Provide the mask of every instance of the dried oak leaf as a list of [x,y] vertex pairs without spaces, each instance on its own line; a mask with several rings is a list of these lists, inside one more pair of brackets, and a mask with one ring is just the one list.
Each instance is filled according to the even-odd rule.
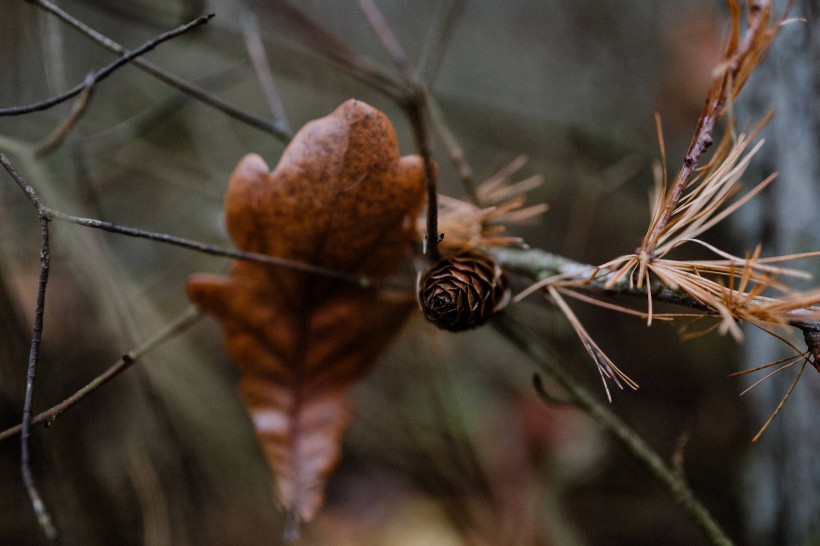
[[[294,520],[310,521],[322,503],[325,481],[340,456],[340,440],[352,420],[348,389],[369,370],[376,358],[402,324],[414,305],[414,295],[367,288],[324,276],[247,261],[235,261],[231,278],[205,274],[192,275],[187,284],[188,297],[205,312],[213,315],[222,323],[227,351],[241,373],[240,396],[251,417],[266,458],[274,474],[279,501]],[[393,127],[385,115],[361,101],[349,100],[328,116],[306,124],[292,140],[273,173],[259,155],[245,155],[233,172],[226,195],[227,228],[239,249],[295,260],[350,274],[381,278],[395,271],[411,252],[416,216],[420,213],[425,188],[422,159],[416,156],[400,157]]]

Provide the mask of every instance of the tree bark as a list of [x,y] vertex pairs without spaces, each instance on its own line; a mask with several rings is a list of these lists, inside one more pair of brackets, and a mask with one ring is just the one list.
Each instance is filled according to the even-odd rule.
[[[767,141],[756,163],[761,169],[750,177],[778,170],[779,178],[753,208],[740,217],[749,247],[762,240],[767,256],[820,249],[820,231],[817,224],[817,212],[820,208],[820,163],[817,156],[820,142],[820,18],[820,0],[805,0],[798,3],[789,15],[806,20],[783,27],[771,52],[752,78],[739,120],[741,127],[760,118],[773,106],[777,112],[764,134]],[[820,435],[817,418],[820,411],[820,378],[809,365],[784,409],[756,444],[751,447],[746,486],[749,536],[752,544],[815,544],[820,538]],[[776,408],[798,371],[798,365],[769,379],[751,391],[747,398],[754,425],[761,426]],[[787,356],[787,348],[771,336],[749,328],[743,367],[750,368]],[[820,269],[814,261],[798,264],[814,275],[814,286],[820,278]],[[785,9],[787,0],[774,2],[779,10]]]

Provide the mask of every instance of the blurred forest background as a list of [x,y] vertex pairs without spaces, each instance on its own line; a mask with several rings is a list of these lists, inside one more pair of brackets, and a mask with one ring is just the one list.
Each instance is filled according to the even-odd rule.
[[[357,414],[321,515],[304,530],[303,545],[608,544],[704,545],[707,541],[668,495],[579,409],[543,403],[532,388],[533,364],[492,328],[456,335],[437,330],[415,315],[379,366],[354,392]],[[718,0],[642,1],[558,0],[465,0],[456,13],[431,91],[480,181],[525,153],[529,160],[516,177],[544,176],[530,202],[549,202],[550,212],[520,233],[528,243],[590,264],[634,250],[647,226],[651,163],[659,156],[652,114],[661,113],[670,168],[676,169],[691,136],[729,25],[724,4]],[[235,391],[236,372],[226,357],[215,320],[204,319],[32,437],[35,477],[66,544],[250,545],[279,543],[282,521],[272,499],[269,473]],[[683,343],[675,327],[576,306],[589,331],[614,361],[642,386],[638,392],[617,392],[612,407],[666,459],[680,453],[687,482],[738,544],[820,544],[816,413],[820,398],[819,378],[809,369],[789,405],[759,442],[750,439],[784,394],[792,377],[770,382],[747,400],[736,397],[753,379],[729,379],[727,373],[777,358],[760,338],[744,346],[715,335]],[[222,219],[223,194],[231,169],[246,152],[258,152],[273,167],[284,145],[271,135],[227,116],[128,65],[98,84],[88,111],[60,148],[37,160],[29,153],[68,114],[71,103],[21,117],[0,117],[0,147],[53,209],[229,247]],[[217,14],[207,25],[158,47],[145,58],[264,119],[272,116],[246,47],[255,19],[289,123],[294,130],[355,96],[388,113],[396,126],[403,153],[414,153],[411,130],[401,108],[313,50],[275,0],[137,0],[130,2],[74,0],[59,5],[86,24],[130,48],[203,13]],[[226,272],[227,259],[55,222],[43,348],[34,401],[38,411],[59,402],[187,307],[184,279],[197,271]],[[797,3],[809,23],[787,26],[736,110],[741,128],[754,123],[773,105],[781,111],[765,134],[773,142],[757,173],[781,170],[789,191],[774,190],[739,219],[737,229],[714,232],[709,240],[740,256],[760,240],[791,252],[820,249],[816,228],[793,218],[816,209],[817,95],[815,2]],[[0,0],[0,107],[28,104],[68,89],[114,56],[51,15],[23,1]],[[4,172],[0,199],[0,429],[19,423],[38,271],[39,224],[31,205]],[[20,477],[18,440],[0,443],[0,544],[44,544]],[[353,0],[293,2],[356,53],[389,72],[396,70]],[[536,299],[508,311],[541,335],[550,353],[599,390],[593,367],[568,325]],[[412,60],[418,58],[448,3],[432,0],[376,2]],[[442,193],[460,197],[464,191],[440,141],[433,139]]]

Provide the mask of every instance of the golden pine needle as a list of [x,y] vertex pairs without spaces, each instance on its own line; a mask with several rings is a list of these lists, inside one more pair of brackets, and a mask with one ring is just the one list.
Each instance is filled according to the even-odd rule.
[[769,418],[753,438],[751,442],[756,442],[762,435],[782,409],[796,386],[808,362],[808,359],[804,359],[803,364],[791,384],[788,390]]
[[[577,291],[561,287],[559,281],[552,283],[560,293],[566,296],[600,307],[626,314],[636,316],[643,319],[647,318],[648,314],[642,311],[604,301],[598,298],[581,293]],[[665,315],[655,315],[655,318],[661,320],[672,320],[673,317]]]
[[[527,158],[523,154],[475,188],[480,202],[488,204],[484,208],[459,199],[439,194],[439,229],[446,236],[438,245],[444,250],[459,250],[467,248],[503,246],[526,246],[521,238],[506,234],[506,227],[511,224],[520,224],[528,222],[543,214],[549,208],[545,203],[525,207],[526,193],[542,185],[542,176],[533,176],[512,184],[509,178],[522,168]],[[419,221],[419,231],[421,235],[426,232],[426,221],[422,217]]]
[[[796,358],[792,355],[784,358],[763,364],[754,368],[747,369],[734,372],[728,374],[728,377],[738,377],[744,375],[746,375],[778,365],[793,359]],[[739,394],[742,395],[743,393]]]
[[550,285],[546,287],[552,301],[556,304],[572,326],[585,349],[595,363],[604,387],[608,401],[612,402],[611,394],[606,379],[612,380],[618,388],[623,389],[621,381],[634,390],[640,386],[620,370],[600,348],[562,297],[556,288]]
[[769,378],[787,369],[797,363],[806,359],[806,355],[801,355],[796,358],[792,356],[770,364],[767,366],[776,365],[786,361],[787,363],[754,382],[740,393],[739,397],[744,395]]

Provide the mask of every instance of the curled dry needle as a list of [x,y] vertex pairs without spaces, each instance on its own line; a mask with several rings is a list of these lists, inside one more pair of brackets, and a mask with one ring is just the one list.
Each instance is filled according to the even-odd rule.
[[[475,197],[483,206],[464,200],[439,194],[438,201],[440,206],[439,217],[439,229],[445,236],[439,243],[440,250],[447,253],[473,249],[508,246],[526,247],[522,238],[508,234],[506,226],[528,222],[547,211],[548,206],[545,202],[525,207],[527,193],[541,185],[544,179],[538,174],[513,183],[512,178],[526,163],[526,155],[518,157],[489,178],[479,184],[475,190]],[[426,221],[421,217],[416,228],[422,237],[426,229]]]
[[614,363],[600,348],[562,297],[555,286],[547,286],[546,289],[550,297],[569,321],[587,352],[595,363],[607,396],[608,402],[613,400],[606,380],[611,380],[618,388],[623,389],[621,381],[632,389],[637,389],[638,385],[618,368]]

